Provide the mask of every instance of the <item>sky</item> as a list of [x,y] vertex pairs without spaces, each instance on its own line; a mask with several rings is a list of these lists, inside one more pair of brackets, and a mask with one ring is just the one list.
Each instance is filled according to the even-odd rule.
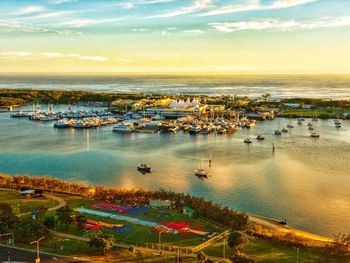
[[117,73],[193,73],[265,74],[350,74],[350,0],[345,0],[0,0],[0,74],[15,73],[28,73],[67,74],[90,73],[112,74]]

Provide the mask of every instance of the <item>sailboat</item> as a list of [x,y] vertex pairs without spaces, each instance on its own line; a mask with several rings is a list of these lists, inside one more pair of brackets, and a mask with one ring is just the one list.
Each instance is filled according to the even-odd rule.
[[201,163],[199,168],[195,170],[195,176],[196,176],[200,178],[206,178],[208,177],[208,173],[203,169],[203,157],[202,155]]
[[282,133],[280,129],[280,123],[278,119],[278,130],[275,130],[274,133],[276,135],[282,135]]
[[316,129],[316,125],[312,126],[310,126],[309,129],[310,131],[310,128],[313,128],[312,130],[314,131],[312,133],[311,131],[310,137],[314,138],[318,138],[321,136],[317,133]]
[[339,119],[339,115],[338,113],[336,120],[335,118],[334,123],[336,128],[341,128],[342,123],[341,123]]
[[289,121],[290,119],[288,126],[287,124],[287,128],[294,128],[293,124],[292,126],[291,114],[289,117]]

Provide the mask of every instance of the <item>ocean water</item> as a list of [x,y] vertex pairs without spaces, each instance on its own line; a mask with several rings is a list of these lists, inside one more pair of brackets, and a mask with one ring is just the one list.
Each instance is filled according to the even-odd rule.
[[268,92],[275,98],[307,97],[316,98],[345,99],[350,99],[350,75],[308,76],[297,75],[293,76],[283,75],[258,75],[208,76],[204,75],[200,76],[16,76],[12,75],[10,76],[0,75],[0,88],[44,89],[75,90],[102,92],[141,93],[184,94],[192,95],[197,94],[213,96],[220,95],[238,95],[243,96],[258,97]]
[[[310,138],[306,123],[301,126],[296,125],[296,120],[292,120],[295,126],[290,132],[279,137],[274,136],[273,132],[278,126],[285,127],[290,120],[284,119],[263,122],[249,130],[243,129],[231,135],[206,135],[190,136],[181,132],[174,134],[118,134],[113,132],[111,126],[88,130],[54,129],[52,123],[33,122],[25,119],[11,119],[8,113],[0,113],[0,172],[8,174],[49,175],[67,180],[78,181],[94,185],[122,188],[142,188],[155,189],[162,188],[193,194],[248,213],[279,219],[286,219],[290,226],[313,232],[330,236],[338,232],[349,232],[350,204],[350,121],[344,119],[342,129],[336,129],[332,120],[318,120],[317,129],[321,136],[317,140]],[[213,155],[212,167],[208,168],[208,162],[204,163],[205,168],[209,170],[210,177],[202,181],[194,176],[194,171],[200,164],[202,157],[207,158],[209,154]],[[152,164],[153,172],[147,175],[140,174],[136,168],[141,161]],[[259,132],[265,134],[265,141],[259,142],[254,139]],[[253,145],[243,144],[243,138],[252,137]],[[53,105],[55,110],[63,110],[66,106]],[[277,149],[272,153],[272,143]]]

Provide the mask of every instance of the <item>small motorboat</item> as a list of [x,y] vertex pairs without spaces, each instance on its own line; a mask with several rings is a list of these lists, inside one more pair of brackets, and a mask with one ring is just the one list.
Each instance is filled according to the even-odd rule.
[[198,169],[196,169],[195,172],[195,176],[199,177],[200,178],[207,178],[208,176],[208,174],[204,169],[200,168]]
[[283,128],[282,131],[282,132],[287,133],[288,131],[288,129],[287,128]]
[[265,140],[265,137],[263,135],[259,135],[255,138],[260,141]]
[[315,138],[319,138],[320,136],[318,133],[314,132],[313,131],[310,135],[310,137]]
[[245,138],[247,139],[244,139],[244,143],[249,144],[253,143],[251,142],[253,141],[249,138]]
[[282,135],[282,132],[279,130],[275,130],[274,133],[276,135]]
[[151,173],[151,166],[149,164],[143,163],[139,165],[138,165],[137,169],[142,173]]

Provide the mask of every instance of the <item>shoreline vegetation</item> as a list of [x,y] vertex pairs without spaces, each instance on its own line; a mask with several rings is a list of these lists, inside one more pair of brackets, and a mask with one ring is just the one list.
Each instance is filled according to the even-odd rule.
[[296,118],[302,117],[309,118],[317,117],[321,119],[338,118],[350,118],[350,100],[337,100],[306,98],[294,98],[274,99],[270,93],[263,94],[258,98],[252,98],[245,96],[231,96],[227,95],[217,96],[195,95],[189,95],[133,93],[105,93],[81,91],[45,90],[19,89],[0,89],[0,108],[7,109],[14,108],[26,105],[42,103],[61,104],[76,104],[90,106],[102,106],[107,107],[113,112],[124,112],[132,110],[141,110],[145,107],[160,107],[162,100],[184,100],[196,98],[207,105],[219,105],[224,107],[225,109],[240,110],[248,112],[260,112],[273,109],[277,113],[277,117]]
[[[261,226],[267,229],[280,231],[289,234],[293,234],[301,240],[304,238],[319,242],[333,242],[332,238],[315,234],[300,230],[291,228],[275,219],[267,218],[262,216],[249,214],[233,210],[227,207],[223,207],[212,202],[183,193],[177,193],[161,189],[155,191],[151,190],[137,189],[128,189],[106,188],[103,186],[98,186],[94,187],[75,182],[66,181],[48,176],[39,177],[35,176],[17,175],[13,176],[5,175],[0,173],[0,188],[9,189],[18,189],[23,188],[37,189],[45,191],[52,191],[56,193],[66,194],[83,197],[92,197],[103,200],[111,200],[116,198],[119,200],[127,199],[135,204],[142,205],[148,203],[150,199],[167,200],[172,201],[175,207],[192,206],[198,206],[199,203],[205,203],[215,210],[223,210],[223,215],[218,215],[213,213],[208,216],[207,211],[201,212],[199,208],[198,214],[204,218],[220,224],[226,227],[238,229],[245,228],[248,220]],[[225,217],[232,217],[225,222]]]
[[[344,240],[345,235],[339,235],[332,239],[290,228],[279,223],[272,219],[256,216],[248,215],[194,196],[187,194],[163,190],[149,190],[135,189],[131,190],[106,188],[102,186],[91,187],[80,183],[75,182],[65,181],[47,176],[39,177],[34,176],[18,175],[11,176],[0,174],[0,189],[35,189],[46,191],[49,199],[51,191],[51,198],[53,193],[60,199],[68,198],[66,204],[73,204],[77,207],[82,204],[100,200],[111,201],[118,200],[140,207],[149,204],[149,200],[165,200],[170,201],[173,211],[181,211],[185,207],[195,207],[197,219],[221,228],[223,230],[229,230],[233,233],[241,235],[242,233],[250,237],[253,241],[253,247],[257,242],[263,244],[267,243],[277,247],[294,248],[296,247],[301,248],[312,256],[317,255],[323,258],[333,258],[334,260],[326,262],[347,262],[350,251],[348,244]],[[61,231],[68,230],[67,235],[77,233],[76,231],[69,232],[70,227],[63,227]],[[79,198],[83,201],[74,201],[66,195]],[[73,211],[70,207],[66,206],[59,209],[67,209],[67,211]],[[247,241],[242,242],[238,247],[243,246]],[[217,250],[213,247],[207,251]],[[345,261],[337,261],[338,257]],[[244,262],[255,262],[253,261],[241,261]],[[230,236],[227,241],[230,243]]]

